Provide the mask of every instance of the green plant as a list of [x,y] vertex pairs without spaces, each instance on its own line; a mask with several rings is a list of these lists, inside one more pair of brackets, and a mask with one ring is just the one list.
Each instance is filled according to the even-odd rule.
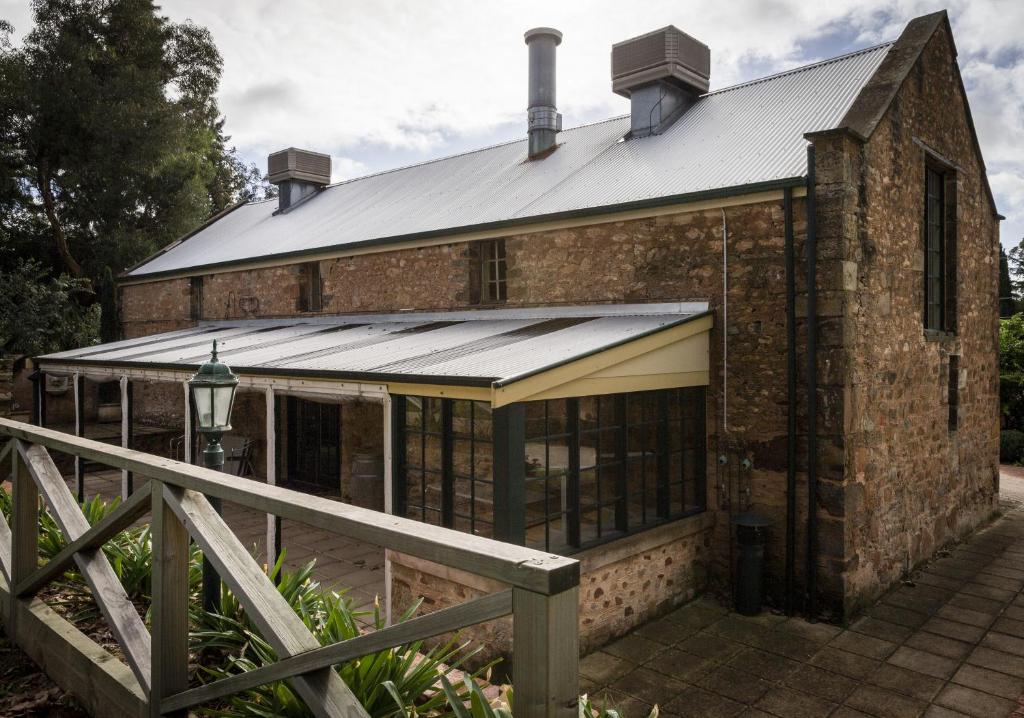
[[1017,463],[1024,459],[1024,431],[1012,430],[1005,430],[1000,433],[1000,461],[1003,463]]

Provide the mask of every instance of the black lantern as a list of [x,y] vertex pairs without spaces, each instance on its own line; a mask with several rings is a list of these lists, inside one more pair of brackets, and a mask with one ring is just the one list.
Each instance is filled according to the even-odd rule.
[[224,454],[220,441],[224,433],[231,430],[230,423],[234,397],[238,382],[238,378],[229,367],[218,360],[216,339],[214,340],[210,361],[203,364],[189,382],[196,412],[197,430],[205,436],[207,440],[204,452],[204,465],[209,468],[220,469],[224,463]]
[[[197,430],[206,437],[206,446],[203,453],[206,468],[221,470],[224,464],[224,452],[220,442],[224,433],[231,430],[230,420],[238,378],[228,366],[218,361],[216,340],[214,340],[210,361],[201,365],[198,371],[189,381],[190,388],[197,419]],[[204,556],[202,598],[204,610],[212,612],[219,610],[221,590],[220,581],[212,564]],[[215,497],[207,497],[216,512],[221,514],[221,500]]]

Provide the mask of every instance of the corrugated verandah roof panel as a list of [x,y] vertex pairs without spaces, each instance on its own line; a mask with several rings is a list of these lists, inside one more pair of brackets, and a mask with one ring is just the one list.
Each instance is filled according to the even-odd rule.
[[342,379],[356,376],[369,379],[446,380],[482,385],[535,373],[706,315],[707,303],[594,306],[588,312],[573,308],[523,311],[503,310],[419,315],[415,313],[328,317],[309,319],[228,321],[204,324],[195,328],[46,355],[38,359],[42,366],[123,366],[141,368],[194,369],[208,357],[213,340],[217,339],[220,358],[239,373],[314,374]]
[[705,95],[663,134],[622,141],[630,126],[626,116],[560,132],[558,150],[541,160],[527,161],[527,139],[335,184],[296,210],[275,216],[276,200],[244,204],[127,274],[134,277],[286,254],[347,247],[417,235],[530,219],[801,177],[806,173],[805,133],[834,128],[889,50],[890,43]]

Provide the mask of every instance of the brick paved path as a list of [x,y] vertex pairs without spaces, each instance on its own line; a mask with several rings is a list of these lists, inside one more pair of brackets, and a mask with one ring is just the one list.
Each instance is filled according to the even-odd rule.
[[996,718],[1013,714],[1024,691],[1024,493],[1013,494],[1017,486],[1004,478],[1004,517],[914,575],[914,586],[901,586],[887,595],[847,629],[767,614],[752,619],[732,614],[710,601],[698,600],[581,660],[582,688],[601,701],[619,706],[628,718],[645,715],[651,704],[658,703],[664,716],[778,718],[854,718],[867,715],[879,718],[955,718],[961,716]]

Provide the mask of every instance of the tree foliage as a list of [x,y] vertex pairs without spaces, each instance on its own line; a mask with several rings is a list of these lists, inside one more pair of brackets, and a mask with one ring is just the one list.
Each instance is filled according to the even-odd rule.
[[[265,184],[254,166],[245,166],[229,143],[216,100],[223,60],[207,30],[190,22],[176,23],[159,14],[157,6],[149,0],[33,0],[34,26],[17,48],[10,41],[11,26],[0,24],[0,248],[6,255],[37,258],[53,278],[64,274],[85,280],[80,288],[92,290],[103,306],[107,339],[117,322],[111,320],[116,304],[109,284],[115,276],[234,202],[259,195]],[[79,291],[83,313],[91,300]]]
[[48,276],[48,271],[36,260],[20,259],[11,270],[0,270],[0,348],[7,353],[36,356],[71,346],[86,346],[98,342],[100,305],[94,304],[83,310],[75,296],[89,291],[85,280],[72,278],[65,274],[54,278]]
[[1017,306],[1017,301],[1014,297],[1013,283],[1011,279],[1007,254],[1000,244],[999,251],[999,285],[998,283],[1000,315],[1002,317],[1009,317],[1015,313]]
[[1009,428],[1024,428],[1024,313],[1019,313],[1009,318],[1001,320],[999,338],[1000,401],[1005,425]]

